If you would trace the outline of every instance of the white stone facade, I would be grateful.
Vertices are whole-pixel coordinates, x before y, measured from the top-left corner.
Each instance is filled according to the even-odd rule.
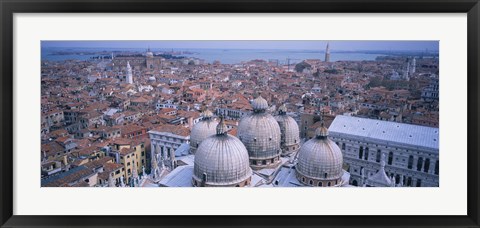
[[[149,131],[149,135],[151,142],[151,159],[155,155],[159,155],[158,157],[164,161],[165,165],[173,169],[175,166],[175,151],[184,143],[188,144],[190,140],[190,136],[183,136],[174,134],[167,132],[160,132],[152,130],[153,131]],[[162,161],[157,161],[160,162]]]
[[[439,160],[438,137],[438,128],[428,128],[421,126],[411,125],[375,120],[368,120],[365,122],[356,122],[361,118],[353,117],[337,116],[340,120],[335,119],[330,128],[330,139],[337,143],[341,149],[343,154],[344,162],[348,167],[347,171],[351,174],[350,180],[350,184],[359,186],[363,186],[365,179],[378,172],[381,167],[381,157],[384,153],[386,162],[385,171],[388,177],[394,177],[396,185],[401,185],[405,187],[434,187],[439,186]],[[411,129],[402,135],[395,133],[398,137],[393,137],[389,139],[383,138],[381,139],[369,130],[378,130],[382,134],[390,134],[379,127],[375,126],[377,122],[381,126],[387,124],[398,125],[398,128]],[[349,123],[359,127],[360,131],[341,131],[344,125],[347,129]],[[430,146],[430,142],[426,143],[422,140],[431,140],[437,142],[437,146]],[[359,134],[363,128],[367,133],[363,135]],[[403,138],[412,138],[410,143]],[[387,127],[383,128],[392,131],[392,129]]]

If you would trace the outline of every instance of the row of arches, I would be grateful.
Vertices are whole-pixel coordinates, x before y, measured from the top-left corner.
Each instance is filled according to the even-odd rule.
[[[413,187],[414,184],[415,184],[415,187],[421,187],[422,185],[422,181],[421,179],[417,179],[415,183],[414,183],[412,177],[406,177],[408,178],[404,178],[403,181],[402,185],[408,187]],[[395,185],[399,184],[400,182],[400,176],[398,173],[395,177]],[[359,185],[358,181],[354,179],[351,184],[354,186],[359,186]]]
[[[328,181],[326,182],[322,181],[318,181],[310,179],[308,181],[308,185],[312,186],[325,187],[323,186],[331,187],[332,185],[336,185],[338,184],[338,180],[332,181]],[[307,184],[307,178],[303,177],[302,176],[301,181],[305,184]]]
[[[428,173],[430,169],[431,164],[431,160],[428,158],[424,159],[423,157],[419,157],[417,161],[416,168],[417,171],[422,171]],[[367,147],[360,146],[358,156],[359,159],[368,160],[369,150],[369,148]],[[408,160],[407,167],[409,169],[413,169],[414,167],[414,159],[413,155],[410,155]],[[394,157],[393,152],[390,151],[388,154],[387,162],[388,166],[393,164],[393,159]],[[382,151],[378,148],[376,155],[376,162],[380,162],[381,161]],[[434,174],[438,175],[439,173],[439,161],[437,160],[435,164],[434,173]],[[342,149],[345,149],[345,143],[342,144]]]
[[[424,159],[423,157],[419,157],[417,161],[416,168],[417,171],[422,171],[428,173],[430,169],[431,163],[430,159],[428,158]],[[408,161],[407,168],[409,169],[413,169],[414,167],[414,157],[411,155],[410,154]],[[438,159],[435,163],[434,174],[438,175],[439,173],[439,161]]]

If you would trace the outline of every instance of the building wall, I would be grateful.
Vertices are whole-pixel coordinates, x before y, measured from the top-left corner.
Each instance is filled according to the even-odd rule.
[[[312,137],[308,130],[310,126],[311,126],[316,122],[320,120],[320,116],[312,114],[304,113],[305,114],[301,114],[300,133],[300,138],[304,138],[308,139],[311,137]]]
[[[218,115],[222,115],[228,119],[239,119],[251,113],[250,111],[237,110],[226,108],[217,108],[216,110],[216,114]]]
[[[134,150],[132,153],[129,153],[125,155],[120,156],[120,160],[122,165],[124,165],[124,174],[126,178],[125,177],[125,181],[127,185],[128,181],[132,175],[133,171],[133,164],[135,161],[137,168],[137,173],[140,175],[142,172],[142,167],[145,166],[146,168],[146,152],[145,147],[143,143],[133,146]],[[124,148],[131,148],[131,146],[129,145],[121,145],[118,150],[120,150]]]
[[[430,187],[439,186],[439,177],[438,168],[439,155],[438,150],[426,148],[416,148],[409,145],[403,145],[392,142],[373,142],[365,138],[330,132],[330,139],[337,143],[341,149],[344,157],[344,161],[351,175],[350,180],[350,184],[356,182],[359,186],[363,185],[362,171],[365,179],[374,174],[380,169],[380,164],[381,154],[384,153],[386,161],[385,171],[389,177],[394,176],[397,184],[403,175],[404,186],[413,186]]]
[[[171,164],[175,162],[175,151],[184,143],[190,144],[189,143],[190,136],[183,136],[165,132],[149,132],[150,136],[151,144],[151,159],[155,154],[159,154],[164,160],[166,166],[171,166]]]

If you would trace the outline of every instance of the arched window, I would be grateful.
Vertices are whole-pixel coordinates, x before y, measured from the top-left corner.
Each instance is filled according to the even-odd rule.
[[[318,187],[319,185],[320,187],[324,185],[323,184],[320,180],[318,183]]]
[[[325,173],[324,174],[324,178],[327,178],[327,175],[329,174]]]
[[[313,180],[310,180],[309,183],[311,185],[313,185]]]
[[[367,146],[365,149],[365,155],[364,160],[368,160],[369,154],[369,149]]]
[[[353,180],[352,183],[353,186],[358,186],[358,184],[357,180]]]
[[[376,162],[380,162],[381,158],[381,150],[378,149],[377,151],[376,158]]]
[[[389,152],[388,159],[388,165],[392,165],[393,161],[393,152]]]
[[[421,187],[421,179],[417,179],[416,186],[417,187]]]
[[[360,146],[359,153],[359,158],[360,160],[363,156],[363,146]]]
[[[305,184],[306,179],[305,181],[305,177],[302,177],[302,182],[304,182]]]
[[[417,171],[421,171],[423,163],[423,159],[424,158],[420,157],[417,162]]]
[[[331,186],[331,182],[328,182],[327,186]]]
[[[437,160],[435,164],[435,174],[438,175],[439,173],[439,161]]]
[[[424,172],[428,173],[430,166],[430,160],[428,157],[426,160],[425,158],[424,171]]]
[[[408,161],[408,167],[407,165],[408,169],[412,169],[413,165],[413,157],[414,156],[410,155]]]

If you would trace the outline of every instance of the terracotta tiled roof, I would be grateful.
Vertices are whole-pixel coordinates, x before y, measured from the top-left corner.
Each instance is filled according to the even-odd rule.
[[[162,132],[166,132],[178,135],[183,136],[185,137],[190,135],[190,129],[179,125],[163,124],[165,125],[160,125],[160,126],[155,128],[154,131]]]

